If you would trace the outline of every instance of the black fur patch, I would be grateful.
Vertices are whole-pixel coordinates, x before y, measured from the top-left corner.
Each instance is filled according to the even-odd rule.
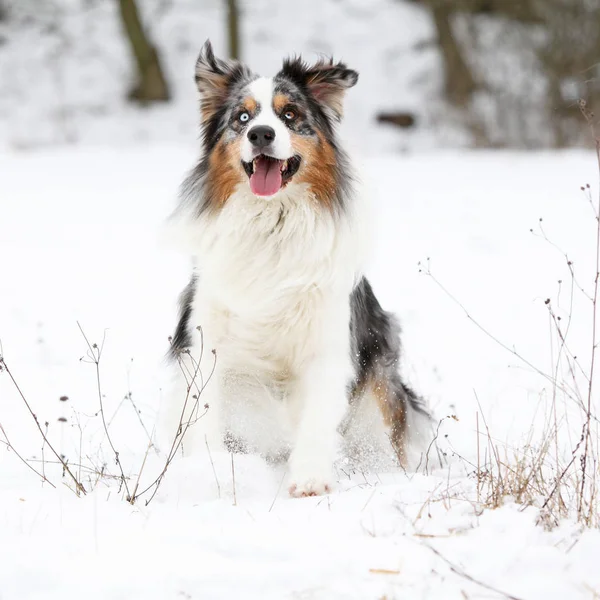
[[[429,415],[425,403],[403,381],[399,373],[399,364],[401,353],[400,328],[394,316],[382,309],[367,279],[363,277],[353,291],[350,298],[351,308],[351,318],[350,327],[352,356],[355,369],[355,379],[352,383],[351,394],[361,388],[371,379],[384,379],[391,389],[394,400],[402,404],[405,413],[409,407],[425,415]]]
[[[189,348],[192,344],[190,325],[190,320],[192,312],[192,303],[195,295],[197,280],[195,276],[192,276],[191,280],[181,293],[179,300],[179,319],[177,327],[171,343],[171,356],[176,357],[180,352]]]

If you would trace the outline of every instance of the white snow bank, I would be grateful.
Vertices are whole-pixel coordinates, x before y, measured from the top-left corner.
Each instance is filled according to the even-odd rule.
[[[216,479],[210,464],[190,458],[173,463],[156,498],[147,506],[124,503],[116,482],[104,477],[86,498],[77,498],[65,485],[57,465],[45,464],[45,472],[58,489],[44,485],[9,451],[0,452],[0,599],[9,600],[91,598],[415,598],[439,599],[500,597],[482,584],[527,600],[584,599],[600,592],[600,572],[595,568],[600,547],[600,534],[566,523],[548,533],[535,524],[539,511],[508,504],[495,511],[479,512],[468,461],[476,462],[475,391],[497,444],[518,445],[531,426],[542,421],[550,392],[548,382],[483,334],[417,265],[429,258],[432,272],[485,328],[542,370],[552,369],[548,314],[543,300],[551,297],[557,311],[568,311],[565,288],[559,297],[557,280],[570,281],[563,256],[528,230],[542,223],[549,238],[569,253],[584,287],[592,286],[594,217],[578,186],[594,181],[596,168],[591,154],[432,154],[403,157],[382,156],[365,163],[373,185],[371,202],[379,220],[370,277],[384,307],[397,311],[403,324],[406,356],[403,368],[411,384],[429,398],[438,418],[456,414],[439,428],[449,467],[431,466],[430,474],[349,472],[339,463],[339,488],[329,497],[289,500],[281,486],[285,466],[271,467],[253,456],[234,456],[235,502],[230,455],[214,455]],[[186,260],[157,243],[159,226],[170,209],[178,183],[195,156],[191,146],[131,147],[0,155],[0,338],[5,359],[57,449],[73,464],[96,465],[113,475],[117,472],[100,424],[94,366],[80,360],[86,351],[77,320],[93,343],[105,341],[101,369],[102,391],[113,439],[133,486],[148,444],[144,427],[151,433],[163,383],[161,364],[175,320],[175,300],[188,275]],[[6,373],[0,373],[0,421],[21,455],[41,459],[41,439]],[[589,357],[589,312],[585,301],[576,301],[570,343],[585,367]],[[150,451],[143,480],[159,473],[162,460]],[[88,488],[97,477],[83,468],[82,477]]]

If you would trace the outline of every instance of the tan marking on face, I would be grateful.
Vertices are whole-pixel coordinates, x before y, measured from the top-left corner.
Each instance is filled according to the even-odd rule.
[[[291,134],[291,141],[294,151],[302,157],[302,161],[299,172],[294,176],[294,180],[299,183],[307,183],[318,202],[331,209],[333,205],[333,200],[335,196],[336,184],[335,170],[336,164],[336,156],[332,147],[322,134],[318,131],[317,138]]]
[[[244,99],[242,103],[245,109],[252,115],[256,112],[257,108],[257,103],[256,101],[253,97],[249,96],[245,98]]]
[[[234,192],[237,185],[244,180],[245,174],[240,163],[240,148],[241,140],[237,139],[230,143],[226,143],[221,139],[211,153],[209,160],[209,167],[207,177],[207,193],[213,208],[220,208]]]
[[[290,99],[287,95],[283,94],[276,94],[273,99],[273,108],[275,113],[278,114],[290,103]]]

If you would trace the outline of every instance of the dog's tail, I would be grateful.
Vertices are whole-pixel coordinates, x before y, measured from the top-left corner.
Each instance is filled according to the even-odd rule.
[[[398,424],[399,428],[397,439],[394,439],[394,427],[392,427],[392,442],[398,456],[405,467],[412,471],[427,470],[434,467],[438,461],[437,450],[435,443],[433,420],[432,415],[424,399],[420,397],[408,386],[404,382],[400,382],[401,389],[396,392],[396,402],[402,415]]]
[[[427,453],[431,451],[432,429],[432,418],[424,400],[415,393],[402,379],[399,372],[401,354],[400,327],[393,314],[382,309],[367,279],[363,277],[358,283],[351,296],[351,331],[356,378],[351,398],[370,397],[375,400],[381,412],[397,457],[404,467],[412,470],[418,467],[419,463],[427,460]]]

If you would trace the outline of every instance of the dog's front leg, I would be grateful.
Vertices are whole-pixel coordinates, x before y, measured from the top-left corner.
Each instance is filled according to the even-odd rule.
[[[339,436],[337,429],[347,409],[347,386],[351,373],[348,326],[343,320],[335,334],[328,326],[328,335],[323,337],[320,350],[303,371],[294,392],[298,418],[296,441],[289,460],[290,478],[289,493],[295,497],[319,495],[327,493],[332,489],[333,477],[333,465],[336,455]]]

